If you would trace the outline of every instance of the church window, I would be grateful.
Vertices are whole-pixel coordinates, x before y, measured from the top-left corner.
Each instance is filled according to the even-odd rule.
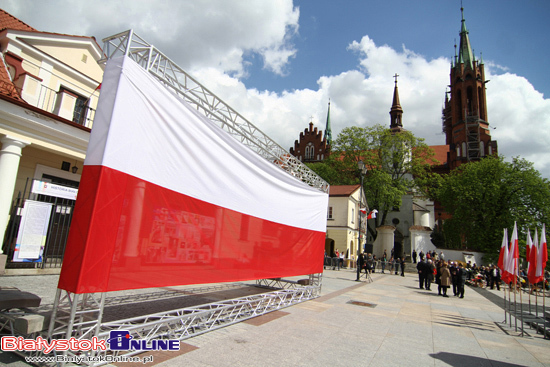
[[[476,114],[474,110],[473,109],[472,100],[473,102],[473,91],[471,87],[468,87],[467,90],[467,107],[468,115],[471,116]]]
[[[462,157],[466,157],[466,143],[464,142],[462,142]]]
[[[478,87],[478,101],[479,117],[482,119],[486,119],[485,114],[485,109],[483,101],[484,101],[482,96],[483,96],[481,87]]]
[[[457,98],[456,105],[458,113],[458,116],[459,120],[463,120],[464,118],[463,114],[464,112],[462,108],[462,98],[460,89],[457,93]]]
[[[483,157],[485,156],[484,142],[482,141],[480,141],[480,156]]]
[[[314,151],[314,147],[312,143],[311,142],[306,146],[305,151],[305,159],[308,160],[313,160],[315,152]]]
[[[460,157],[461,155],[460,145],[457,145],[456,149],[456,153],[457,157]]]

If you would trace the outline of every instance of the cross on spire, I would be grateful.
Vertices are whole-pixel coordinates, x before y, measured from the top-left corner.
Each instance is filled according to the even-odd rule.
[[[397,79],[399,76],[396,72],[394,76],[393,76],[395,79],[395,83],[397,86]]]

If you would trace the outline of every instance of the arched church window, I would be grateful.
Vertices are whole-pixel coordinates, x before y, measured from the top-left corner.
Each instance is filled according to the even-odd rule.
[[[462,142],[462,157],[466,157],[466,143],[464,142]]]
[[[483,157],[485,156],[484,142],[482,141],[480,141],[480,156]]]
[[[313,160],[314,158],[314,154],[315,154],[313,145],[310,141],[306,147],[305,150],[305,159],[308,160]]]

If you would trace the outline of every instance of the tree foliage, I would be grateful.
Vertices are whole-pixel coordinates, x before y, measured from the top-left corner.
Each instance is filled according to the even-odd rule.
[[[525,238],[527,229],[540,228],[543,223],[549,224],[550,206],[550,184],[548,180],[541,177],[539,172],[533,168],[532,163],[520,158],[514,158],[512,162],[505,162],[503,157],[486,157],[480,161],[468,163],[460,166],[443,179],[441,185],[436,191],[436,198],[453,217],[445,221],[443,228],[447,247],[465,248],[496,254],[502,244],[503,228],[513,228],[514,222],[517,222],[520,238]]]
[[[339,185],[356,184],[360,182],[358,171],[358,163],[361,159],[365,164],[368,170],[364,178],[364,190],[369,207],[379,211],[373,228],[369,227],[369,233],[376,239],[376,228],[386,223],[388,213],[395,208],[400,207],[402,196],[410,192],[418,186],[414,183],[416,177],[422,178],[426,177],[430,163],[433,163],[433,151],[424,143],[423,139],[417,138],[409,131],[403,131],[396,133],[380,125],[364,128],[354,126],[343,129],[334,142],[330,158],[323,162],[309,165],[312,169],[332,185]]]

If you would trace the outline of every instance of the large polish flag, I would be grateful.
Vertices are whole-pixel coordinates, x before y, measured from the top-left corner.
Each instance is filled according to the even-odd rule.
[[[243,145],[170,91],[129,57],[108,60],[102,84],[100,99],[91,135],[58,287],[74,293],[89,293],[141,288],[247,280],[320,273],[323,265],[328,195],[303,183]]]

